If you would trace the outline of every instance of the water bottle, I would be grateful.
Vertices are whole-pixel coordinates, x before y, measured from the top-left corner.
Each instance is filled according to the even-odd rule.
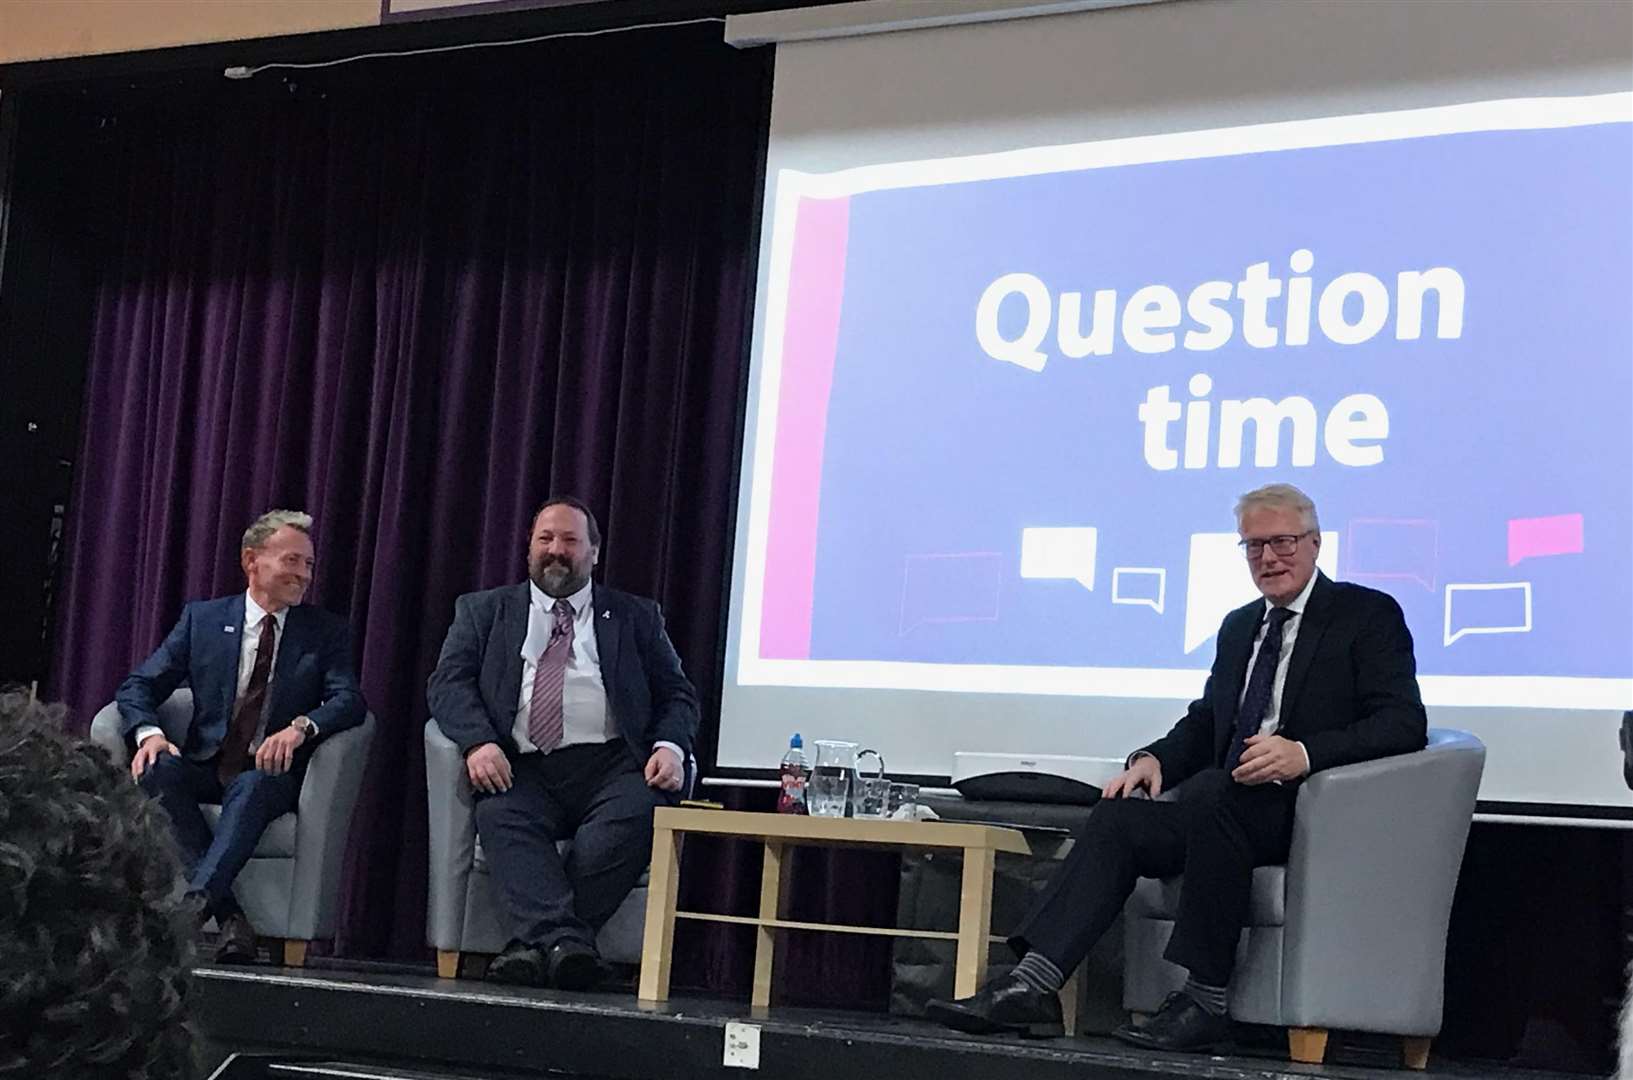
[[[780,790],[777,807],[778,813],[803,815],[807,813],[806,788],[809,775],[809,766],[802,748],[802,739],[800,733],[795,733],[790,740],[789,748],[782,760],[780,770]]]

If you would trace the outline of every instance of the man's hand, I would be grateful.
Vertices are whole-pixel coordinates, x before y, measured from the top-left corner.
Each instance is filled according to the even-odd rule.
[[[1133,761],[1128,768],[1109,781],[1102,790],[1102,798],[1117,798],[1130,796],[1136,789],[1144,788],[1152,799],[1161,795],[1163,785],[1160,761],[1152,754],[1142,754]]]
[[[1308,762],[1305,751],[1300,744],[1277,735],[1256,735],[1246,738],[1239,765],[1232,772],[1233,780],[1244,785],[1257,785],[1269,782],[1293,780],[1304,776],[1308,770]]]
[[[283,729],[263,740],[255,755],[255,768],[272,775],[278,775],[288,772],[291,767],[295,750],[305,742],[307,737],[303,731],[291,726]]]
[[[512,766],[499,744],[490,742],[482,744],[470,751],[466,757],[468,776],[473,787],[480,791],[490,794],[508,791],[512,787],[513,779]]]
[[[680,756],[669,747],[656,747],[646,764],[644,773],[647,786],[666,791],[677,791],[681,789],[684,775],[684,768]]]
[[[161,734],[152,734],[139,745],[130,763],[130,772],[133,779],[138,780],[162,752],[175,756],[179,756],[179,749]]]

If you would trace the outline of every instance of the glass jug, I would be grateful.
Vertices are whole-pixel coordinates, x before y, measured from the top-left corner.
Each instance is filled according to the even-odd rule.
[[[846,816],[855,777],[859,744],[852,742],[816,740],[815,745],[815,758],[807,789],[807,807],[811,815],[838,817]]]

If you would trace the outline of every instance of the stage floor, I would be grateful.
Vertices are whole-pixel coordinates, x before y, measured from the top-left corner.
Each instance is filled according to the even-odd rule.
[[[877,1014],[775,1007],[757,1016],[745,1001],[680,997],[660,1007],[641,1006],[631,993],[569,994],[412,974],[256,967],[208,967],[195,971],[195,1028],[217,1057],[230,1051],[268,1053],[330,1063],[332,1068],[298,1070],[308,1075],[385,1076],[391,1068],[414,1070],[413,1074],[482,1077],[554,1075],[602,1080],[670,1080],[674,1078],[743,1078],[745,1069],[723,1065],[729,1021],[757,1027],[760,1071],[787,1080],[989,1080],[1004,1077],[1128,1080],[1179,1077],[1201,1080],[1356,1080],[1381,1076],[1496,1080],[1578,1080],[1578,1075],[1433,1060],[1428,1071],[1414,1074],[1398,1066],[1398,1042],[1335,1034],[1326,1066],[1302,1066],[1284,1060],[1284,1042],[1266,1030],[1263,1047],[1243,1046],[1231,1056],[1145,1053],[1103,1037],[1037,1040],[968,1037],[922,1021]]]

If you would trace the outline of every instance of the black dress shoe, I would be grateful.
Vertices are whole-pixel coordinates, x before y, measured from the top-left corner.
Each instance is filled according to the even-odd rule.
[[[1217,1049],[1231,1042],[1234,1025],[1228,1015],[1215,1015],[1207,1011],[1193,998],[1181,990],[1168,995],[1159,1011],[1142,1027],[1127,1022],[1113,1032],[1113,1036],[1126,1043],[1148,1049],[1179,1051],[1203,1051]]]
[[[549,952],[549,968],[551,981],[556,988],[569,991],[582,991],[592,989],[601,981],[602,973],[599,958],[592,948],[575,941],[567,941],[556,944]]]
[[[541,948],[518,941],[512,941],[488,964],[485,977],[490,981],[511,985],[543,987],[548,986],[548,962]]]
[[[257,944],[255,932],[243,914],[235,914],[218,918],[219,936],[215,959],[218,964],[254,964],[257,959]]]
[[[1057,994],[1038,991],[1012,976],[1004,976],[988,983],[970,997],[953,1001],[931,1000],[926,1007],[926,1015],[933,1020],[960,1031],[975,1034],[1013,1033],[1033,1037],[1056,1037],[1064,1033],[1061,1005]]]

